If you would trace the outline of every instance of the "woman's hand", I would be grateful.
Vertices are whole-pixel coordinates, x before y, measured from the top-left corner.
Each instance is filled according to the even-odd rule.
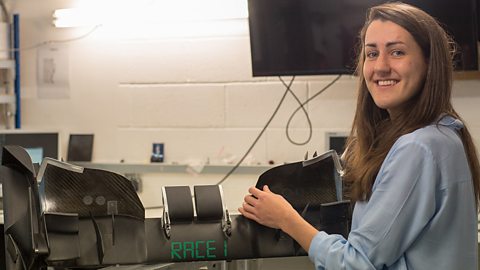
[[[288,222],[293,216],[298,215],[297,211],[280,195],[273,193],[265,184],[263,191],[254,187],[249,188],[250,195],[245,196],[243,205],[238,209],[242,215],[263,225],[270,227],[284,230]]]
[[[280,229],[291,236],[294,239],[307,251],[309,250],[310,244],[313,238],[318,232],[316,228],[315,228],[302,218],[298,212],[293,208],[289,202],[285,200],[282,196],[274,193],[265,185],[263,191],[254,187],[249,188],[250,195],[245,196],[243,206],[238,209],[242,215],[263,225],[273,228]]]

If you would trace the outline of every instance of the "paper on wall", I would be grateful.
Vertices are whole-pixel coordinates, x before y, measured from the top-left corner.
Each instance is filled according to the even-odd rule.
[[[51,44],[42,46],[37,49],[37,75],[38,97],[42,99],[70,99],[69,71],[69,60],[68,47],[64,44],[60,45],[58,44]]]

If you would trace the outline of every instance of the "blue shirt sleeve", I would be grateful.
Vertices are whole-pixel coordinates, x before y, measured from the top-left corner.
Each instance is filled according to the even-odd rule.
[[[309,256],[317,269],[381,269],[385,266],[391,265],[401,258],[406,249],[416,240],[435,213],[435,181],[438,173],[438,169],[432,154],[428,148],[421,144],[411,140],[404,142],[401,137],[392,148],[381,167],[372,190],[372,195],[368,202],[364,204],[363,215],[358,222],[358,226],[351,231],[347,240],[338,235],[329,235],[324,232],[319,232],[312,240],[309,251]]]

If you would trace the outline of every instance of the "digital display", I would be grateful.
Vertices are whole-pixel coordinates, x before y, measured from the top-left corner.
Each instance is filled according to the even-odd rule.
[[[196,260],[212,260],[226,258],[228,254],[227,240],[222,242],[224,243],[219,243],[215,240],[200,240],[196,241],[171,242],[171,260],[183,260],[187,261]],[[218,255],[220,254],[224,257]],[[220,252],[223,251],[223,253]]]

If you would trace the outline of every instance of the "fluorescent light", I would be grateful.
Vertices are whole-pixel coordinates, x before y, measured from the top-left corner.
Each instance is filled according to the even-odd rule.
[[[128,1],[110,2],[109,5],[102,5],[64,9],[55,10],[53,17],[53,22],[56,27],[73,27],[103,25],[121,25],[159,24],[177,22],[194,22],[216,21],[248,18],[247,0],[159,0],[142,1],[136,0]]]

